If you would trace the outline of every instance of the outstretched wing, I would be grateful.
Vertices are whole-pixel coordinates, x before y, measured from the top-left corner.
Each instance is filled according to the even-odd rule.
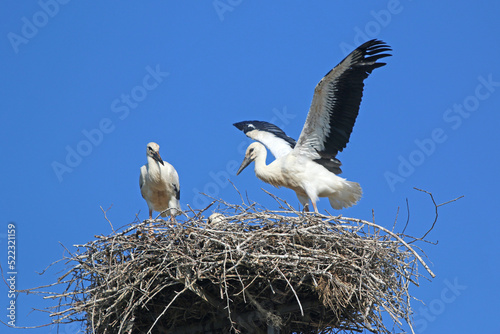
[[[379,40],[370,40],[354,50],[334,68],[326,74],[324,78],[317,84],[309,112],[295,149],[299,153],[307,156],[334,172],[336,168],[332,162],[339,161],[334,159],[338,152],[343,150],[348,142],[357,117],[362,96],[364,84],[363,82],[374,69],[387,64],[376,61],[391,54],[383,53],[391,50],[387,44]]]
[[[246,134],[250,138],[260,142],[267,147],[276,158],[278,158],[287,154],[294,148],[296,141],[292,138],[288,136],[278,127],[270,123],[262,121],[241,121],[243,122],[234,123],[233,125]]]

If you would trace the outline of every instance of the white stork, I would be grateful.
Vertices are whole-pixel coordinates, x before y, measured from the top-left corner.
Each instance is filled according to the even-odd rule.
[[[149,210],[149,219],[152,219],[152,212],[156,211],[160,212],[162,217],[179,215],[181,208],[179,203],[180,197],[180,188],[178,175],[174,167],[167,162],[163,161],[159,153],[159,145],[153,142],[147,143],[147,164],[143,165],[140,170],[140,188],[142,196],[147,202]]]
[[[391,50],[387,44],[379,40],[370,40],[357,48],[322,78],[316,87],[310,109],[297,143],[276,126],[267,122],[246,121],[233,124],[249,137],[257,141],[249,145],[237,175],[253,161],[255,161],[255,172],[257,177],[263,181],[277,187],[286,187],[295,191],[300,202],[306,211],[310,200],[315,212],[319,212],[316,203],[319,197],[328,197],[331,205],[335,210],[353,206],[361,198],[362,190],[358,183],[348,181],[336,175],[341,173],[341,163],[335,156],[346,147],[358,114],[364,86],[363,82],[374,69],[387,64],[376,61],[391,54],[383,53]],[[267,150],[262,144],[266,146],[277,159],[266,166]]]

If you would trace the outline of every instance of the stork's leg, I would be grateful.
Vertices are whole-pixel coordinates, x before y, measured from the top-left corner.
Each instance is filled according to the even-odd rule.
[[[311,201],[314,209],[314,212],[319,214],[316,203],[315,201]]]
[[[309,198],[298,194],[296,194],[299,201],[303,206],[303,212],[309,212]]]
[[[152,211],[154,210],[150,209],[149,210],[149,218],[150,222],[149,227],[150,225],[149,234],[152,234],[153,222],[152,215]]]

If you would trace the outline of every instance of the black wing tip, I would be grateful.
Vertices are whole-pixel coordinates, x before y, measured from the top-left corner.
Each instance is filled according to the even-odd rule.
[[[244,121],[233,123],[234,126],[245,133],[252,130],[257,129],[258,129],[263,126],[261,125],[264,123],[272,125],[273,124],[261,121],[257,121],[253,120],[255,121]]]
[[[363,54],[372,56],[368,58],[374,59],[375,62],[379,58],[391,56],[393,55],[389,53],[382,53],[384,52],[388,52],[392,51],[392,48],[385,42],[381,40],[376,39],[372,39],[364,43],[356,49],[363,52]]]
[[[358,49],[369,49],[380,48],[384,49],[381,51],[392,51],[391,47],[385,42],[381,40],[377,39],[371,39],[364,43],[359,46]]]
[[[286,134],[282,129],[275,125],[271,123],[264,121],[259,121],[253,120],[255,121],[243,121],[232,124],[240,130],[247,134],[247,132],[255,130],[267,132],[273,134],[273,135],[286,141],[292,147],[294,147],[296,143],[294,139],[286,135]]]
[[[177,200],[180,200],[180,186],[179,188],[176,184],[172,184],[173,188],[174,188],[175,196]]]
[[[249,122],[245,121],[240,122],[234,123],[233,122],[233,126],[234,126],[239,129],[239,130],[244,131],[245,125]]]
[[[377,64],[376,61],[382,58],[391,56],[393,55],[387,52],[393,51],[388,44],[381,40],[376,39],[372,39],[362,44],[355,49],[350,55],[354,57],[353,61],[359,64],[368,65],[372,65]],[[384,65],[380,65],[379,67]]]
[[[360,66],[364,68],[369,73],[374,69],[387,65],[383,62],[377,63],[377,61],[383,58],[388,57],[393,55],[385,52],[392,51],[391,47],[383,41],[375,39],[373,39],[364,43],[358,47],[349,55],[353,57],[350,64],[356,67]]]
[[[266,131],[273,130],[277,130],[283,132],[280,128],[273,124],[268,122],[262,121],[252,120],[254,121],[243,121],[235,123],[233,123],[234,126],[240,130],[245,132],[253,130],[262,130]]]

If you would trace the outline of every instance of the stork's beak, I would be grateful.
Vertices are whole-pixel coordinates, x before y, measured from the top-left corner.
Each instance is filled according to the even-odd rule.
[[[153,159],[160,163],[162,165],[164,165],[163,161],[159,153],[160,152],[154,152],[153,155]]]
[[[245,156],[245,157],[236,174],[237,175],[238,175],[255,159],[250,158],[249,156]]]

